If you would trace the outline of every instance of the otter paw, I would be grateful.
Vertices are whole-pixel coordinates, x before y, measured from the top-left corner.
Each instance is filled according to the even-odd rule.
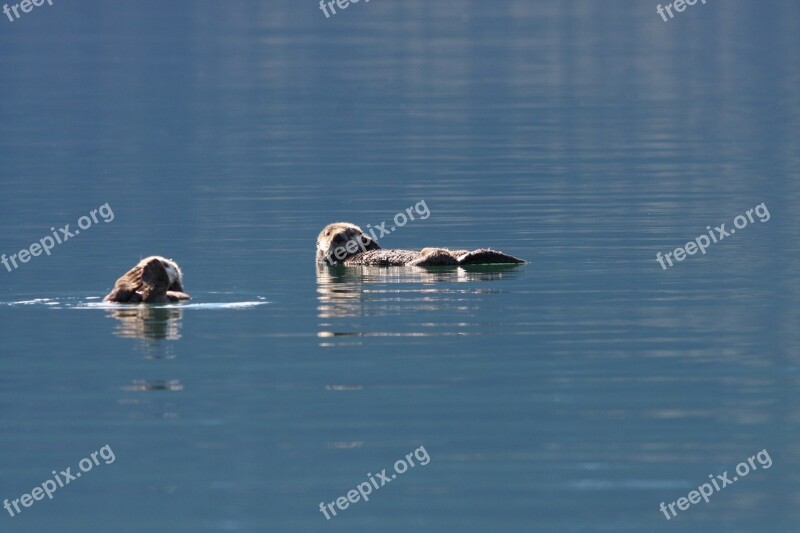
[[[177,302],[192,299],[189,295],[183,292],[175,291],[167,291],[166,296],[167,300],[171,302]]]
[[[425,248],[420,252],[420,257],[408,263],[409,266],[435,266],[458,265],[458,260],[451,254],[450,250],[438,248]]]
[[[140,294],[135,291],[121,288],[116,288],[102,300],[106,302],[121,303],[141,303],[142,299]]]

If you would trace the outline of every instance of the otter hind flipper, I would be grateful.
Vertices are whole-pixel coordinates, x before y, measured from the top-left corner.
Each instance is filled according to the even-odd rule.
[[[458,256],[458,265],[465,265],[494,264],[520,264],[525,263],[525,261],[502,252],[490,249],[478,249]]]

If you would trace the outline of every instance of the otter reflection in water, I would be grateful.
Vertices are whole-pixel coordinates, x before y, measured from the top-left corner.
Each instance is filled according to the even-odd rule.
[[[497,265],[466,268],[429,269],[400,267],[350,266],[332,266],[316,264],[319,329],[318,337],[328,339],[320,344],[324,346],[332,345],[332,337],[348,337],[350,342],[360,342],[353,338],[373,336],[416,336],[473,334],[474,308],[493,293],[503,292],[499,286],[493,286],[491,282],[519,275],[525,270],[516,265]],[[463,313],[463,320],[454,317]]]
[[[123,338],[173,340],[181,339],[180,328],[183,309],[176,307],[158,307],[137,305],[139,306],[125,306],[109,310],[109,316],[118,320],[113,334]]]

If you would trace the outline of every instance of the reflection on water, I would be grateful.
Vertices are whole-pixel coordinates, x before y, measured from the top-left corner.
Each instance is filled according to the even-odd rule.
[[[470,334],[463,323],[457,323],[457,331],[448,331],[446,325],[435,318],[439,315],[450,322],[454,313],[469,311],[470,307],[467,303],[469,296],[502,292],[499,287],[452,285],[466,283],[491,282],[515,278],[525,265],[485,265],[466,267],[385,267],[367,266],[317,265],[318,318],[320,319],[318,338],[343,337],[403,336],[462,335]],[[359,327],[351,321],[342,321],[337,319],[407,315],[424,313],[427,318],[420,323],[427,331],[370,331],[364,323]],[[382,328],[391,328],[395,322],[385,320],[379,323]],[[321,346],[332,345],[326,341]]]
[[[140,306],[128,306],[109,310],[108,316],[114,318],[118,321],[114,329],[114,334],[123,338],[177,340],[181,338],[180,331],[183,310],[179,307],[157,307],[142,305]]]
[[[138,379],[133,381],[131,385],[123,387],[121,390],[138,392],[145,391],[163,391],[178,392],[183,390],[183,385],[177,380],[142,380]]]

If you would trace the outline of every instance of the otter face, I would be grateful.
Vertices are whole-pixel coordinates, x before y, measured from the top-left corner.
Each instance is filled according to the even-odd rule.
[[[342,262],[347,258],[365,251],[380,249],[380,246],[357,226],[350,223],[335,223],[327,226],[322,230],[317,239],[317,246],[316,259],[317,263],[337,264]]]

